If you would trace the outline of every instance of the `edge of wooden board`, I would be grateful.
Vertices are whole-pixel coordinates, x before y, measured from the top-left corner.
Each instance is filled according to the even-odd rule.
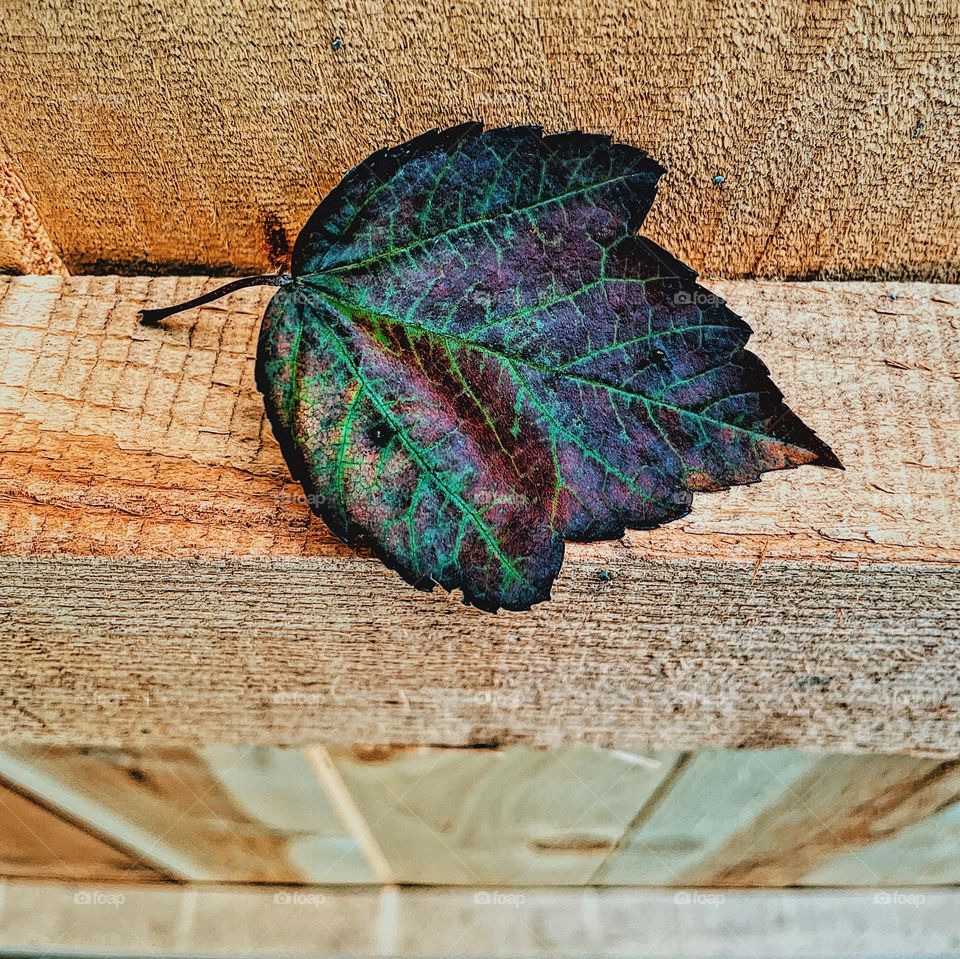
[[[0,653],[0,738],[68,743],[247,744],[363,743],[489,747],[517,743],[546,746],[580,741],[610,748],[793,747],[846,751],[956,753],[960,742],[959,633],[955,620],[960,584],[950,568],[769,562],[764,564],[675,561],[624,563],[611,581],[600,581],[592,564],[568,563],[552,601],[526,613],[489,614],[463,607],[452,595],[388,589],[392,574],[370,559],[167,561],[6,558],[0,558],[0,601],[8,613]]]
[[[892,956],[952,959],[956,954],[960,890],[892,888],[851,891],[583,890],[394,888],[379,890],[346,891],[319,887],[240,889],[209,887],[144,887],[7,883],[0,886],[0,955],[146,956],[305,956],[530,957],[642,956],[646,959],[711,959],[731,952],[782,959],[800,956],[822,959],[875,959]]]

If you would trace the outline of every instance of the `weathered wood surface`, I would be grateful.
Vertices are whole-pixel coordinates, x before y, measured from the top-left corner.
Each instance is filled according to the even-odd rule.
[[[548,746],[581,741],[626,748],[710,745],[766,747],[789,745],[835,749],[956,751],[960,736],[956,573],[925,567],[907,571],[766,561],[756,576],[752,564],[639,560],[621,557],[613,586],[597,582],[595,562],[569,562],[553,603],[526,615],[488,617],[441,595],[424,596],[399,583],[374,561],[353,558],[154,562],[138,560],[8,559],[0,560],[0,597],[6,612],[0,667],[4,680],[0,725],[2,736],[61,742],[409,743],[459,745],[523,742]]]
[[[311,0],[293,7],[218,0],[153,3],[125,0],[79,5],[13,0],[0,8],[0,142],[53,244],[73,272],[147,272],[186,266],[257,271],[281,260],[315,204],[341,175],[371,152],[434,127],[477,118],[490,124],[539,123],[550,131],[577,128],[605,132],[647,149],[670,169],[647,229],[651,236],[703,271],[716,275],[803,276],[813,274],[956,280],[960,269],[960,180],[955,173],[960,136],[957,75],[960,9],[941,0],[800,4],[790,0],[716,5],[694,0],[662,0],[626,6],[613,0],[505,0],[448,5],[420,0]]]
[[[9,953],[61,955],[320,957],[510,957],[522,959],[610,956],[649,959],[714,959],[719,955],[763,956],[769,959],[890,959],[956,959],[960,891],[887,889],[855,891],[706,892],[694,890],[573,890],[421,889],[346,891],[322,887],[246,889],[12,884],[0,885],[0,937]]]
[[[570,747],[538,752],[520,748],[501,750],[418,750],[378,755],[376,751],[341,751],[333,756],[340,774],[371,829],[397,883],[456,883],[470,885],[579,885],[589,883],[599,862],[616,846],[643,808],[669,789],[679,757],[678,753],[630,754]]]
[[[8,746],[0,750],[0,777],[44,804],[152,865],[168,877],[182,880],[234,882],[371,882],[374,878],[351,836],[346,834],[325,793],[302,755],[295,751],[214,747],[203,751],[160,749],[147,752],[68,748],[48,749]]]
[[[66,270],[42,224],[35,205],[18,174],[13,170],[13,164],[0,141],[0,273],[66,274]]]
[[[87,823],[82,827],[70,822],[31,799],[5,786],[0,786],[0,876],[7,878],[42,878],[46,880],[125,881],[158,881],[168,877],[151,869],[147,865],[88,831]]]
[[[208,285],[204,279],[48,278],[0,280],[0,592],[2,600],[0,735],[73,743],[350,742],[466,744],[492,741],[548,744],[584,740],[619,746],[794,745],[847,749],[957,751],[960,738],[957,623],[960,555],[958,287],[918,285],[725,283],[716,287],[758,330],[754,344],[795,408],[836,448],[848,471],[799,470],[766,477],[760,485],[698,498],[689,518],[615,543],[571,546],[553,601],[528,614],[482,615],[444,594],[425,596],[337,542],[307,510],[270,434],[252,377],[256,330],[266,295],[254,290],[180,318],[166,331],[137,327],[137,308],[188,296]]]
[[[19,745],[0,748],[0,877],[114,879],[130,876],[212,882],[352,884],[440,884],[496,888],[568,885],[657,885],[714,887],[834,885],[934,885],[958,881],[956,815],[960,805],[960,761],[901,756],[836,756],[788,751],[623,752],[580,747],[480,749],[357,747],[348,750],[211,747],[200,749],[109,750]]]

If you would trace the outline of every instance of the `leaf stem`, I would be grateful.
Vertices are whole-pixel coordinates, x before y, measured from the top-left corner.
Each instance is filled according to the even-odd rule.
[[[292,282],[292,275],[282,273],[251,276],[232,281],[216,289],[188,301],[175,305],[159,309],[141,310],[139,314],[141,324],[147,326],[157,326],[166,318],[186,310],[198,307],[224,296],[244,288],[264,285],[285,286]]]

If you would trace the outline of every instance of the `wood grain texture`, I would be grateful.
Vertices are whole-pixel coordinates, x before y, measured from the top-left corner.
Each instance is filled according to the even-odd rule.
[[[392,575],[373,559],[171,561],[7,558],[0,561],[0,606],[4,611],[0,674],[6,679],[0,705],[0,737],[64,742],[145,743],[409,743],[446,745],[595,743],[622,749],[797,746],[842,750],[956,752],[960,736],[958,580],[955,572],[931,567],[900,569],[767,561],[757,574],[753,563],[693,561],[621,561],[613,583],[598,582],[595,563],[568,562],[553,600],[528,614],[487,615],[461,606],[451,595],[424,595],[393,582]]]
[[[72,5],[14,0],[0,10],[0,85],[5,99],[0,138],[55,245],[72,271],[150,272],[177,267],[258,272],[281,261],[312,208],[345,171],[374,151],[436,126],[477,118],[491,125],[537,123],[552,131],[575,128],[605,132],[650,151],[670,170],[647,228],[651,236],[702,271],[716,275],[881,277],[956,280],[960,269],[960,117],[957,94],[960,10],[940,0],[812,4],[655,0],[633,8],[608,0],[475,0],[450,6],[426,0],[298,0],[265,6],[234,0],[150,3],[145,0]]]
[[[51,880],[77,880],[109,882],[140,882],[159,881],[169,877],[152,869],[123,850],[90,833],[87,829],[67,821],[43,806],[5,786],[0,786],[0,876],[7,878],[21,877]]]
[[[348,891],[325,888],[279,889],[67,886],[37,883],[0,884],[0,936],[11,952],[149,957],[161,956],[368,957],[568,959],[604,956],[652,959],[715,959],[719,955],[763,956],[769,959],[890,959],[956,959],[960,892],[949,890],[806,891],[576,890],[417,889]]]
[[[853,858],[877,841],[925,821],[943,807],[953,805],[960,797],[960,760],[941,762],[905,756],[833,756],[822,758],[810,771],[790,784],[781,797],[712,854],[684,870],[677,879],[683,885],[737,886],[783,886],[816,883],[810,876],[827,863],[845,854]],[[873,871],[867,862],[859,861],[857,870],[849,869],[845,882],[870,886],[883,885],[884,875]],[[934,876],[919,881],[937,881]]]
[[[154,864],[166,875],[180,880],[234,882],[320,882],[334,875],[339,882],[369,882],[374,879],[352,839],[344,831],[319,783],[301,756],[292,751],[215,747],[203,751],[163,748],[148,751],[35,747],[11,744],[0,750],[0,776],[36,799],[143,860]]]
[[[0,141],[0,273],[66,274],[66,270],[40,220],[39,214],[20,177],[13,169],[13,164]]]
[[[944,762],[905,756],[830,756],[786,750],[738,752],[707,750],[696,753],[667,796],[647,820],[628,833],[593,880],[613,884],[664,884],[702,886],[747,886],[929,884],[956,882],[957,816],[960,805],[960,766],[956,760]]]
[[[729,751],[708,749],[694,753],[669,792],[650,814],[626,832],[592,877],[594,882],[612,885],[680,885],[682,876],[742,831],[749,832],[758,816],[770,806],[791,795],[794,784],[824,760],[816,754],[787,750]],[[866,763],[872,757],[860,757]]]
[[[943,798],[942,807],[918,822],[902,826],[883,817],[877,822],[874,830],[876,837],[870,845],[833,856],[816,869],[806,875],[804,882],[812,885],[835,886],[862,884],[865,876],[871,876],[876,884],[889,883],[892,876],[897,876],[900,883],[914,885],[925,883],[960,885],[960,792]]]
[[[256,335],[269,292],[251,289],[174,319],[168,330],[144,329],[135,322],[139,307],[181,301],[213,285],[208,279],[33,278],[0,279],[0,554],[167,557],[286,556],[350,556],[311,515],[272,437],[253,378]],[[920,285],[723,283],[714,288],[756,328],[752,346],[767,363],[793,409],[833,446],[847,472],[811,469],[767,475],[760,485],[697,497],[690,516],[653,532],[632,532],[618,545],[569,546],[568,556],[600,564],[646,557],[912,563],[960,562],[960,335],[960,287]]]
[[[634,754],[569,747],[540,752],[516,747],[503,750],[340,750],[333,756],[338,770],[400,883],[531,886],[587,883],[602,860],[653,796],[669,782],[678,753]]]
[[[960,539],[958,288],[922,285],[727,283],[716,287],[757,329],[755,345],[796,410],[832,444],[848,467],[845,473],[805,469],[767,477],[760,485],[697,498],[692,515],[657,531],[631,533],[616,543],[572,546],[552,603],[528,615],[489,616],[460,606],[454,597],[416,593],[378,565],[340,545],[308,512],[270,434],[252,378],[256,331],[266,294],[253,290],[179,318],[169,330],[145,330],[134,322],[138,307],[184,298],[207,287],[207,279],[50,278],[0,280],[0,584],[3,621],[1,734],[65,742],[264,743],[562,743],[579,739],[627,748],[743,745],[956,752],[960,725],[957,673]]]

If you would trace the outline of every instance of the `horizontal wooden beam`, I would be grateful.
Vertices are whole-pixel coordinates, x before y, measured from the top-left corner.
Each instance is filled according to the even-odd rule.
[[[8,883],[0,886],[0,954],[142,957],[166,956],[365,957],[552,957],[621,956],[648,959],[714,959],[719,955],[761,956],[774,959],[814,956],[820,959],[955,958],[960,892],[936,888],[845,891],[591,890],[498,889],[489,887],[449,890],[419,888],[346,891],[322,887],[252,889]]]
[[[452,745],[559,744],[577,739],[616,748],[711,746],[956,751],[960,738],[960,696],[956,687],[960,640],[951,622],[956,610],[956,573],[933,569],[857,568],[851,565],[766,562],[758,573],[752,564],[620,559],[610,585],[597,580],[598,564],[569,562],[552,603],[527,615],[491,616],[458,606],[451,597],[412,592],[370,558],[327,558],[287,560],[0,559],[0,598],[11,616],[0,658],[4,687],[0,724],[3,736],[64,742],[409,743]]]
[[[419,0],[377,17],[366,0],[312,0],[287,13],[268,4],[230,5],[228,31],[220,2],[163,0],[150,8],[170,29],[144,59],[142,9],[117,0],[85,5],[81,15],[41,0],[20,0],[0,58],[0,135],[56,246],[73,273],[102,271],[105,266],[263,271],[283,261],[313,208],[347,171],[373,152],[434,128],[477,119],[491,125],[541,124],[551,133],[575,129],[608,134],[648,151],[668,169],[645,226],[653,238],[702,271],[732,276],[829,275],[944,279],[960,277],[960,199],[954,162],[960,146],[956,73],[960,36],[956,6],[948,0],[864,0],[855,7],[781,0],[735,7],[685,0],[637,6],[610,0],[502,0],[496,4],[456,5]]]
[[[89,881],[170,879],[219,883],[460,885],[468,887],[627,886],[747,887],[905,885],[939,886],[960,883],[960,761],[897,755],[838,755],[789,750],[621,751],[583,747],[480,749],[354,747],[350,749],[245,747],[115,749],[19,745],[0,747],[0,878]]]
[[[689,518],[615,543],[571,546],[553,601],[527,614],[483,615],[445,594],[418,594],[376,563],[337,542],[301,501],[268,428],[252,376],[257,327],[267,294],[251,290],[175,319],[166,331],[138,327],[136,310],[192,296],[211,285],[206,279],[31,278],[0,280],[0,584],[6,641],[0,649],[0,736],[62,742],[157,743],[358,741],[455,745],[589,741],[615,747],[796,746],[852,750],[956,752],[960,741],[958,575],[960,552],[958,287],[919,285],[724,283],[715,287],[758,331],[753,344],[794,406],[838,451],[847,472],[805,469],[767,477],[757,486],[697,497]]]

